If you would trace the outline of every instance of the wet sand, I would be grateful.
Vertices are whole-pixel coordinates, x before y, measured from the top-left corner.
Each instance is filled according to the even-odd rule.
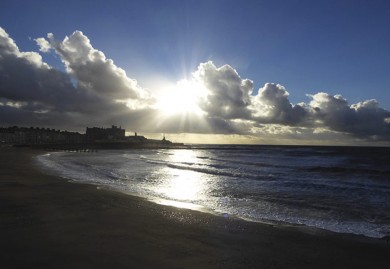
[[[35,167],[33,157],[42,152],[26,149],[4,147],[0,149],[0,268],[333,268],[388,268],[390,261],[390,245],[383,240],[350,235],[333,233],[304,227],[275,226],[250,222],[189,210],[154,204],[141,198],[119,193],[90,185],[71,183],[64,179],[46,174]]]

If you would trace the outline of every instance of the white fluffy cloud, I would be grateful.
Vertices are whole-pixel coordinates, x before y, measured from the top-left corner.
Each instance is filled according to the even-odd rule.
[[[248,79],[241,79],[237,72],[231,67],[228,64],[218,68],[210,61],[205,63],[200,64],[197,71],[194,73],[194,77],[203,84],[208,91],[207,95],[200,104],[200,107],[211,117],[215,117],[225,119],[247,119],[251,117],[251,113],[249,106],[251,103],[251,94],[253,90],[253,82]]]
[[[278,84],[266,83],[264,87],[260,88],[256,96],[253,95],[253,82],[248,79],[242,79],[234,68],[228,65],[217,68],[211,61],[199,65],[198,69],[194,74],[194,78],[208,89],[208,94],[201,101],[200,106],[207,114],[210,118],[218,118],[226,120],[238,119],[255,121],[261,123],[278,123],[282,124],[295,125],[305,120],[307,112],[303,106],[299,105],[292,105],[288,98],[289,94],[285,88]]]
[[[51,45],[50,44],[46,39],[41,37],[42,38],[39,38],[35,39],[36,42],[39,47],[39,50],[42,52],[47,52],[51,49]]]
[[[295,105],[291,104],[288,98],[289,94],[286,89],[282,86],[278,84],[266,83],[263,87],[258,90],[258,95],[254,97],[254,116],[258,122],[267,123],[275,123],[291,125],[296,125],[303,122],[307,116],[307,112],[303,106],[299,104]]]
[[[230,124],[234,123],[235,129],[244,133],[251,132],[261,134],[256,126],[260,124],[268,124],[284,126],[283,129],[295,127],[309,127],[314,131],[320,128],[331,133],[338,132],[362,138],[385,140],[390,139],[390,112],[380,107],[376,100],[368,100],[355,104],[349,105],[347,100],[340,95],[333,96],[322,92],[312,95],[308,95],[312,100],[308,103],[292,104],[288,98],[290,93],[281,85],[272,83],[267,83],[259,89],[257,95],[253,95],[253,82],[248,79],[242,79],[236,71],[228,65],[217,68],[211,61],[199,65],[198,69],[193,76],[209,90],[208,95],[203,99],[201,106],[209,118],[215,118]],[[237,126],[237,120],[241,120],[241,124]],[[319,132],[310,132],[315,135]],[[295,136],[300,135],[294,132]],[[253,127],[248,127],[249,123]]]
[[[66,66],[68,72],[76,78],[79,85],[83,90],[90,91],[108,98],[120,100],[125,100],[129,98],[134,99],[146,99],[150,95],[138,85],[136,80],[129,78],[124,70],[116,66],[112,60],[106,58],[103,52],[96,49],[92,46],[89,39],[80,31],[75,31],[72,35],[65,37],[63,41],[56,41],[53,34],[48,34],[47,39],[40,38],[36,39],[41,51],[48,51],[49,46],[59,55]]]

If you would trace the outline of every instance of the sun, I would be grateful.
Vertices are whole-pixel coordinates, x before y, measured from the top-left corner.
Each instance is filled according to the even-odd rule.
[[[185,80],[180,80],[176,85],[162,89],[158,95],[157,93],[157,108],[161,111],[167,116],[179,114],[190,114],[194,113],[199,115],[204,113],[199,106],[200,99],[205,96],[206,92],[204,87],[198,83],[191,81]]]

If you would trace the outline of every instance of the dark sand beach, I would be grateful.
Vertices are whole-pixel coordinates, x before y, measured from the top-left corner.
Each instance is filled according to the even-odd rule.
[[[33,156],[43,152],[26,149],[3,147],[0,152],[0,268],[390,268],[390,245],[383,240],[329,232],[301,227],[274,226],[228,218],[205,213],[154,204],[144,199],[88,185],[70,183],[64,179],[46,174],[34,165]]]

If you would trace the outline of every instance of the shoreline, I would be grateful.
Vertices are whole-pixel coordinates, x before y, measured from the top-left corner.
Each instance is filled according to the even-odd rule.
[[[0,255],[3,267],[10,268],[28,267],[87,268],[105,267],[126,268],[132,266],[136,268],[259,268],[344,268],[348,267],[361,268],[387,268],[390,245],[383,240],[356,235],[335,233],[315,228],[284,225],[275,225],[247,221],[231,217],[227,218],[213,214],[157,204],[146,199],[83,183],[74,184],[63,178],[46,174],[33,165],[33,157],[39,153],[43,154],[48,151],[2,147],[0,151],[0,200],[1,206],[0,217]]]
[[[178,208],[193,210],[214,215],[216,216],[234,218],[245,221],[275,226],[297,227],[301,229],[315,229],[342,234],[349,234],[355,236],[359,236],[377,239],[382,239],[386,240],[389,236],[385,233],[373,235],[372,230],[368,229],[364,230],[360,233],[352,231],[351,227],[341,227],[345,230],[338,228],[334,225],[326,226],[327,225],[319,226],[302,223],[296,223],[279,220],[275,220],[264,218],[257,218],[250,216],[242,217],[238,215],[230,214],[208,207],[209,206],[190,202],[183,202],[151,195],[149,194],[142,194],[121,188],[120,186],[102,183],[86,180],[87,181],[72,179],[71,177],[63,176],[57,173],[53,173],[44,160],[43,161],[38,157],[45,155],[49,155],[52,153],[60,153],[63,151],[48,151],[43,154],[36,155],[34,159],[38,169],[45,171],[51,175],[58,176],[69,182],[79,184],[86,184],[102,188],[132,196],[139,197],[159,205],[166,206],[170,206]],[[110,149],[109,152],[127,152],[127,149]]]

